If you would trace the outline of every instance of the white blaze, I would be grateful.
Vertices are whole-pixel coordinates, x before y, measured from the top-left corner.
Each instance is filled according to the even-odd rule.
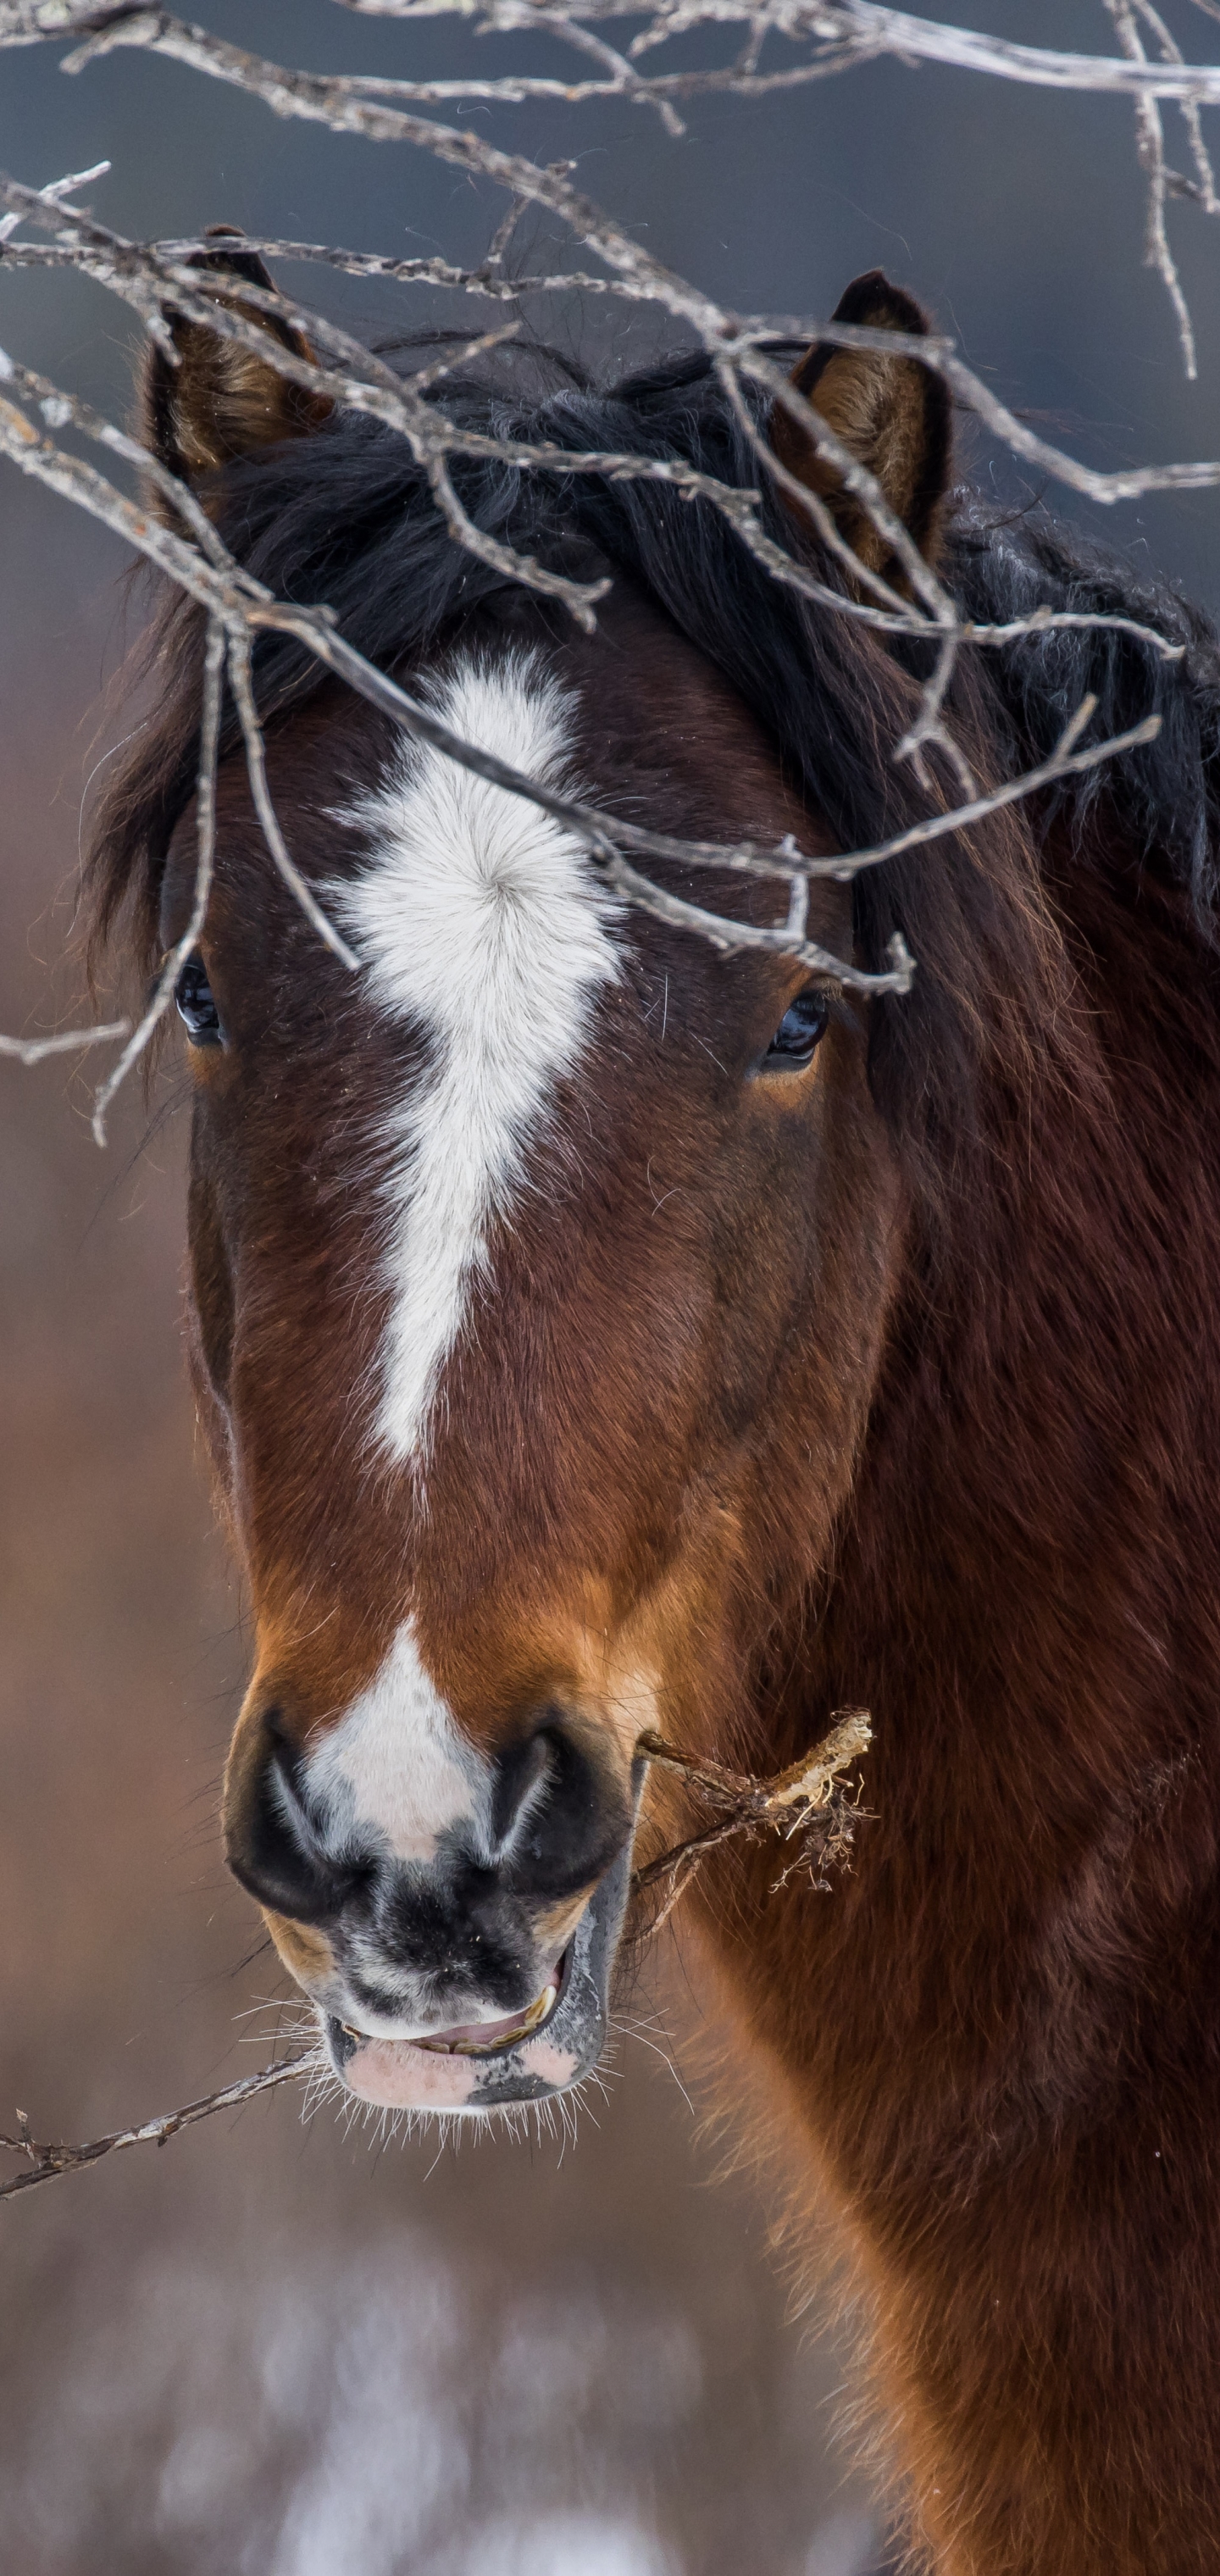
[[[349,1839],[357,1847],[370,1829],[397,1860],[427,1863],[435,1857],[438,1837],[450,1826],[467,1819],[486,1840],[490,1776],[486,1761],[462,1736],[420,1658],[410,1621],[403,1625],[376,1676],[306,1759],[309,1803],[324,1820],[326,1847],[336,1857]]]
[[[488,1269],[488,1229],[507,1215],[524,1178],[524,1148],[543,1126],[555,1084],[581,1055],[596,990],[616,978],[619,960],[607,928],[617,908],[601,897],[580,845],[557,820],[403,733],[392,773],[343,815],[370,835],[372,861],[338,899],[377,1006],[426,1036],[429,1060],[387,1112],[384,1133],[392,1147],[392,1236],[386,1264],[393,1300],[385,1341],[377,1431],[384,1450],[401,1463],[426,1455],[429,1415],[442,1365],[459,1335],[471,1285]],[[468,656],[432,688],[431,705],[455,734],[561,790],[570,772],[570,700],[537,658],[517,653],[489,663]]]

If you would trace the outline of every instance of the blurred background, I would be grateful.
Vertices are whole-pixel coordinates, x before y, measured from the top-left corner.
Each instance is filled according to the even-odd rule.
[[[833,2428],[850,2361],[823,2290],[796,2316],[761,2184],[721,2180],[700,2120],[705,2003],[678,1937],[647,1968],[575,2147],[381,2142],[324,2109],[306,2124],[292,2087],[189,2135],[31,2194],[0,2211],[0,2517],[6,2564],[37,2576],[863,2576],[884,2558],[884,2519]],[[283,1987],[250,1908],[219,1867],[214,1796],[245,1663],[241,1604],[210,1521],[180,1356],[184,1118],[174,1057],[145,1109],[133,1086],[99,1157],[79,1073],[0,1063],[0,2129],[20,2104],[39,2137],[87,2137],[233,2080],[274,2053]],[[676,269],[744,309],[828,311],[853,273],[880,263],[930,305],[997,390],[1097,465],[1220,453],[1219,228],[1187,205],[1169,216],[1199,341],[1200,383],[1186,385],[1164,291],[1141,265],[1143,212],[1129,108],[889,63],[775,101],[694,103],[681,141],[627,106],[470,111],[481,132],[540,159],[577,158],[579,183]],[[94,207],[129,235],[186,234],[211,221],[368,249],[482,257],[504,200],[410,152],[292,124],[171,64],[121,52],[70,81],[50,46],[0,54],[0,165],[31,184],[110,156]],[[48,1028],[80,995],[70,949],[82,795],[123,720],[108,685],[143,612],[118,545],[82,516],[0,466],[0,1027]],[[546,45],[355,17],[323,0],[207,0],[210,28],[294,65],[432,74],[567,67]],[[0,261],[0,343],[122,417],[135,329],[99,288],[5,272]],[[1204,493],[1112,512],[1103,533],[1213,609],[1220,603],[1220,499]],[[961,4],[952,14],[1028,42],[1106,49],[1111,25],[1092,0]],[[294,270],[287,281],[368,335],[453,317],[417,289],[374,290]],[[536,324],[610,367],[657,344],[656,321],[572,302]],[[554,227],[528,215],[514,245],[518,264],[571,255]],[[967,460],[1019,504],[1029,490],[967,434]],[[1173,22],[1197,50],[1202,21],[1180,8]]]

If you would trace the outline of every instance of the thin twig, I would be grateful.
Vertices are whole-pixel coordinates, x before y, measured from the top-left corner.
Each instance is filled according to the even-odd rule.
[[[650,1730],[640,1737],[635,1750],[651,1765],[678,1773],[690,1789],[718,1811],[714,1822],[633,1872],[632,1893],[638,1898],[661,1886],[666,1891],[659,1911],[649,1920],[650,1935],[666,1921],[708,1854],[729,1838],[772,1832],[797,1845],[814,1886],[824,1887],[826,1865],[844,1865],[850,1851],[853,1818],[859,1813],[844,1789],[843,1775],[865,1754],[873,1738],[869,1712],[855,1709],[840,1712],[826,1737],[813,1750],[783,1772],[769,1779],[737,1774],[704,1757],[687,1755]],[[792,1874],[786,1868],[781,1884]]]
[[[267,784],[263,737],[253,691],[249,634],[239,628],[231,628],[228,637],[228,675],[243,734],[247,771],[252,797],[267,846],[281,877],[322,941],[349,971],[358,972],[359,960],[318,902],[288,852]]]
[[[147,1047],[172,998],[179,974],[195,947],[204,924],[214,871],[217,771],[223,672],[226,649],[225,627],[217,617],[209,622],[205,647],[202,710],[196,792],[197,858],[192,904],[188,923],[178,942],[166,953],[151,999],[126,1048],[95,1096],[91,1129],[99,1148],[106,1143],[106,1117],[111,1101],[129,1070]]]
[[[1166,172],[1170,193],[1191,193],[1210,216],[1220,215],[1220,201],[1216,194],[1214,169],[1203,137],[1199,102],[1193,99],[1181,103],[1180,110],[1196,171],[1195,184],[1184,182],[1178,173]],[[1152,0],[1132,0],[1136,13],[1150,29],[1160,49],[1162,59],[1181,62],[1184,56]]]
[[[128,1034],[131,1024],[127,1018],[112,1022],[74,1029],[40,1039],[25,1039],[0,1033],[0,1056],[15,1058],[24,1066],[31,1067],[52,1056],[90,1047],[99,1043],[124,1037]]]
[[[913,961],[896,933],[887,970],[874,975],[792,934],[788,927],[765,928],[708,912],[645,879],[623,854],[629,848],[641,856],[791,880],[796,872],[845,878],[952,830],[964,828],[1000,807],[1154,738],[1161,720],[1154,714],[1125,734],[1081,753],[1060,744],[1048,762],[963,807],[924,819],[890,841],[862,851],[809,859],[788,850],[685,841],[654,833],[553,791],[451,733],[432,712],[349,647],[324,615],[272,601],[232,563],[227,581],[216,566],[135,507],[92,470],[40,437],[17,408],[0,398],[0,445],[25,469],[64,491],[123,533],[224,621],[229,640],[230,675],[245,737],[252,791],[269,846],[298,903],[346,965],[357,963],[322,912],[288,854],[268,792],[250,674],[250,629],[263,625],[290,634],[400,723],[470,769],[553,814],[579,834],[616,893],[676,927],[694,930],[724,950],[749,949],[790,956],[808,968],[865,992],[904,993],[910,985]]]
[[[1197,361],[1192,323],[1166,232],[1166,171],[1163,124],[1159,100],[1143,93],[1135,101],[1138,158],[1148,180],[1145,264],[1158,272],[1169,295],[1177,323],[1185,372],[1189,381],[1197,379]],[[1138,30],[1132,0],[1103,0],[1126,56],[1138,62],[1146,61],[1146,50]],[[1193,107],[1197,124],[1198,101],[1190,101],[1187,108]]]
[[[320,2052],[313,2048],[139,2126],[118,2131],[81,2145],[40,2145],[31,2138],[27,2116],[18,2112],[19,2136],[0,2135],[0,2149],[26,2156],[30,2168],[0,2183],[0,2200],[9,2199],[62,2175],[84,2169],[111,2154],[141,2144],[164,2145],[172,2136],[223,2110],[238,2106],[260,2094],[325,2070]]]

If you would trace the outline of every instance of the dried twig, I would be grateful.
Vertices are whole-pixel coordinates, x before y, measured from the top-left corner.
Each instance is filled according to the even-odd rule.
[[[1143,92],[1135,100],[1138,157],[1148,179],[1148,200],[1145,263],[1160,274],[1175,313],[1186,376],[1193,381],[1198,376],[1193,328],[1166,231],[1165,214],[1167,183],[1163,123],[1159,99]],[[1135,0],[1103,0],[1127,58],[1144,63],[1147,54],[1136,22]],[[1198,101],[1190,101],[1186,113],[1194,112],[1197,129]],[[1162,30],[1164,44],[1177,53],[1166,30]],[[1198,149],[1203,151],[1201,134]]]
[[[805,315],[743,315],[696,298],[707,325],[705,345],[725,365],[777,341],[818,340],[887,354],[909,354],[945,380],[959,400],[1016,456],[1052,480],[1104,507],[1156,493],[1220,486],[1220,458],[1099,471],[1071,456],[1008,409],[958,355],[953,339],[944,333],[916,336]],[[290,379],[400,424],[392,408],[409,404],[411,383],[385,368],[380,380],[385,401],[370,399],[367,377],[378,361],[353,341],[365,381],[325,373],[269,342],[241,312],[226,313],[214,285],[196,309],[188,297],[200,282],[184,263],[217,247],[202,237],[135,244],[95,226],[92,244],[75,209],[67,209],[55,244],[8,242],[2,254],[7,265],[76,269],[136,302],[128,286],[141,274],[165,303],[252,347]],[[488,273],[488,262],[464,270],[438,258],[401,260],[296,240],[250,236],[244,246],[268,259],[325,264],[352,276],[463,291],[499,299],[577,293],[670,303],[669,293],[656,295],[647,273],[601,276],[582,270],[559,270],[505,280]],[[681,461],[532,446],[464,430],[439,416],[432,428],[446,450],[495,455],[520,465],[664,480],[738,510],[758,495],[699,474]],[[346,337],[324,318],[280,295],[242,284],[241,304],[299,322],[309,337],[339,346]],[[0,174],[0,200],[35,222],[44,218],[43,193]],[[927,632],[927,620],[908,602],[901,618],[901,631]],[[856,564],[855,576],[884,593],[888,586]],[[870,614],[834,593],[841,614]],[[779,482],[783,477],[767,450],[768,469]],[[895,632],[892,617],[876,621]],[[975,640],[992,640],[981,628]]]
[[[537,8],[531,0],[339,0],[356,13],[412,21],[448,16],[497,33],[531,32],[540,18],[547,31],[573,43],[590,26],[647,13],[651,23],[617,59],[605,48],[606,79],[592,83],[542,82],[511,73],[497,80],[412,83],[374,75],[279,75],[277,110],[294,113],[283,84],[300,81],[298,96],[312,102],[329,93],[334,107],[389,95],[475,97],[513,104],[542,94],[573,103],[590,96],[621,95],[637,103],[725,88],[749,97],[766,88],[824,78],[887,55],[908,66],[923,60],[1032,87],[1211,104],[1220,99],[1220,67],[1169,60],[1146,63],[1029,45],[860,0],[782,0],[782,7],[755,0],[666,0],[646,13],[638,0],[582,0],[568,8]],[[138,0],[0,0],[0,47],[82,35],[86,39],[66,62],[73,70],[122,46],[151,50],[253,87],[242,74],[242,49]],[[747,46],[733,66],[664,76],[659,83],[641,78],[634,66],[650,50],[702,27],[747,29]],[[749,64],[770,34],[819,46],[811,61],[760,82]]]
[[[1081,55],[1020,45],[855,0],[785,0],[782,9],[741,0],[667,0],[623,55],[593,34],[593,23],[636,12],[626,0],[575,0],[571,7],[524,5],[524,0],[439,0],[439,5],[383,7],[370,13],[407,19],[448,14],[498,32],[544,32],[595,56],[605,77],[577,83],[529,76],[412,81],[381,75],[309,75],[278,66],[161,10],[116,1],[91,11],[43,0],[12,0],[0,14],[0,45],[89,30],[63,67],[72,72],[121,46],[152,50],[261,97],[280,115],[304,116],[376,140],[400,138],[422,144],[448,159],[506,178],[502,156],[479,138],[410,116],[395,100],[422,106],[477,99],[508,105],[549,97],[571,105],[615,95],[657,109],[671,130],[682,130],[671,101],[714,91],[749,96],[817,80],[888,53],[908,64],[931,60],[1028,84],[1131,96],[1136,106],[1138,149],[1150,183],[1149,257],[1162,274],[1175,307],[1188,373],[1193,372],[1193,336],[1163,223],[1165,191],[1195,195],[1210,213],[1216,202],[1199,122],[1200,106],[1220,98],[1220,67],[1188,64],[1149,0],[1105,0],[1124,48],[1122,58]],[[735,65],[645,76],[635,67],[641,54],[697,27],[746,26],[747,41]],[[1165,171],[1159,103],[1174,100],[1183,112],[1199,177],[1188,183]],[[765,74],[754,69],[762,46],[771,33],[818,47],[810,61]],[[1150,63],[1138,31],[1138,17],[1155,33],[1160,59]]]
[[[18,2136],[0,2135],[0,2149],[26,2157],[28,2169],[0,2183],[0,2200],[10,2198],[66,2173],[82,2170],[111,2154],[139,2144],[165,2145],[169,2138],[217,2112],[237,2106],[288,2081],[325,2071],[319,2052],[313,2048],[139,2126],[118,2131],[81,2145],[43,2145],[33,2140],[26,2114],[17,2112]]]
[[[251,648],[249,632],[239,625],[231,626],[228,639],[228,674],[242,729],[249,785],[263,834],[277,869],[303,913],[324,943],[348,970],[355,972],[360,962],[318,903],[287,850],[267,784],[262,729],[258,718],[251,673]]]
[[[95,1044],[127,1036],[131,1024],[128,1019],[120,1020],[62,1032],[40,1039],[26,1039],[0,1033],[0,1057],[14,1058],[28,1068],[52,1056],[85,1049]]]
[[[106,1142],[105,1120],[108,1108],[125,1075],[144,1050],[171,1001],[178,976],[193,951],[202,929],[213,879],[217,772],[222,682],[226,644],[224,626],[214,617],[209,625],[204,660],[203,698],[196,794],[197,860],[191,911],[185,931],[165,956],[150,1002],[124,1050],[95,1096],[92,1120],[93,1133],[99,1146]]]
[[[639,1737],[636,1750],[652,1765],[679,1773],[688,1787],[718,1812],[714,1822],[635,1871],[631,1889],[636,1898],[663,1887],[663,1901],[647,1926],[650,1935],[665,1923],[709,1852],[730,1838],[774,1833],[798,1847],[775,1886],[783,1886],[799,1867],[807,1870],[812,1884],[824,1892],[831,1883],[826,1870],[847,1865],[859,1809],[843,1778],[868,1749],[872,1739],[871,1715],[859,1709],[841,1712],[824,1740],[794,1765],[769,1779],[737,1774],[703,1757],[687,1755],[651,1731]]]

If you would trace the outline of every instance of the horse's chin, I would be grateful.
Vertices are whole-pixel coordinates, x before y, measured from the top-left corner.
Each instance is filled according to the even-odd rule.
[[[596,2065],[604,2047],[608,2023],[610,1981],[628,1894],[631,1858],[629,1845],[594,1890],[566,1952],[553,2001],[548,1990],[544,2009],[532,2007],[503,2041],[481,2045],[473,2031],[441,2044],[366,2035],[328,2014],[321,2019],[331,2066],[349,2092],[362,2101],[386,2108],[481,2115],[509,2105],[546,2099],[579,2083]]]

